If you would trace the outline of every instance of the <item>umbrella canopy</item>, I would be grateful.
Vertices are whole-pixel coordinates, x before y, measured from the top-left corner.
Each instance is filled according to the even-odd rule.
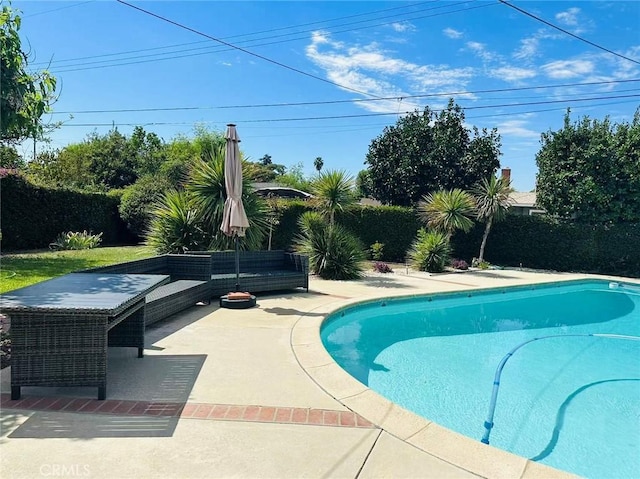
[[[225,164],[225,184],[227,196],[224,206],[222,224],[220,228],[227,236],[244,236],[249,224],[242,201],[242,187],[243,183],[242,170],[242,166],[239,148],[239,137],[235,125],[229,124],[225,135],[226,141]]]

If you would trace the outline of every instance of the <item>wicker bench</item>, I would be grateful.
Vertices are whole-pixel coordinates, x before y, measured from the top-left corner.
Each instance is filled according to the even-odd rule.
[[[309,279],[308,257],[295,253],[290,253],[280,250],[272,251],[240,251],[239,256],[239,285],[241,290],[248,291],[252,293],[267,292],[303,288],[308,291]],[[235,290],[236,278],[235,251],[210,251],[211,263],[211,297],[222,295]]]
[[[209,302],[212,295],[210,287],[211,259],[209,255],[194,255],[168,254],[107,266],[94,268],[82,271],[82,273],[137,274],[162,274],[170,276],[170,283],[157,288],[146,296],[145,317],[145,324],[149,325],[186,309],[201,301]]]

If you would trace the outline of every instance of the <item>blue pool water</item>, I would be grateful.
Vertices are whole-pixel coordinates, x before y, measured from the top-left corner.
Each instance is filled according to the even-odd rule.
[[[323,344],[335,360],[355,378],[394,402],[444,426],[479,441],[484,431],[483,424],[488,412],[496,367],[504,356],[520,343],[539,336],[594,333],[640,336],[640,286],[600,281],[583,281],[409,298],[385,299],[353,306],[334,313],[324,322],[321,332]],[[571,336],[535,341],[518,350],[509,360],[503,371],[491,437],[491,445],[545,464],[590,478],[640,478],[640,341]]]

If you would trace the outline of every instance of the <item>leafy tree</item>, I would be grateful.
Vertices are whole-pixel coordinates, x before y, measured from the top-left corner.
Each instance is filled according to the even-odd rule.
[[[55,101],[56,79],[46,70],[33,73],[28,72],[28,55],[22,51],[21,41],[18,33],[21,26],[21,18],[10,6],[4,5],[0,14],[0,142],[6,145],[20,142],[26,138],[41,137],[45,130],[45,126],[39,121],[42,115],[50,111],[51,104]]]
[[[88,144],[90,142],[89,157],[89,170],[93,177],[96,183],[104,185],[107,189],[116,188],[122,188],[132,184],[137,180],[138,176],[136,172],[136,157],[132,152],[126,137],[115,128],[105,135],[101,136],[96,133],[89,136]]]
[[[542,147],[535,157],[539,171],[537,177],[537,202],[551,214],[585,223],[640,221],[640,133],[640,108],[631,123],[612,124],[608,117],[601,121],[584,117],[579,121],[571,122],[570,111],[565,114],[563,127],[559,130],[543,133],[541,139]]]
[[[488,179],[483,179],[472,191],[476,206],[476,214],[477,218],[485,223],[485,228],[479,253],[478,262],[481,263],[484,261],[484,253],[487,240],[490,230],[493,224],[502,220],[506,215],[511,203],[510,195],[513,190],[508,179],[492,176]]]
[[[316,157],[314,161],[314,166],[317,172],[319,173],[322,169],[324,165],[324,163],[321,157]]]
[[[131,136],[128,141],[130,152],[134,157],[133,161],[135,165],[136,174],[140,177],[147,175],[153,175],[158,173],[162,165],[166,160],[166,151],[162,139],[155,133],[151,132],[147,132],[140,126],[136,126]]]
[[[148,175],[142,177],[134,184],[126,188],[122,194],[120,203],[118,207],[120,216],[127,224],[129,230],[137,236],[141,237],[147,232],[152,216],[152,212],[154,207],[165,192],[171,189],[171,185],[167,179],[156,175]]]
[[[17,169],[21,169],[25,167],[26,163],[23,158],[19,155],[14,146],[7,146],[0,143],[0,168]]]
[[[302,162],[300,162],[289,167],[284,174],[276,178],[280,184],[303,191],[309,191],[312,189],[311,185],[311,181],[304,176],[304,166]]]
[[[165,160],[160,167],[160,175],[166,178],[176,188],[181,189],[187,179],[190,170],[195,160],[199,158],[200,154],[196,145],[189,138],[182,136],[177,136],[165,145]]]
[[[259,161],[259,163],[265,166],[272,164],[272,159],[271,155],[267,154],[265,154]]]
[[[372,196],[372,184],[369,170],[361,170],[356,177],[356,196],[359,198],[363,198]]]
[[[251,180],[257,182],[272,182],[285,173],[286,169],[283,165],[271,163],[266,165],[261,162],[256,163],[246,162],[246,173]]]
[[[386,204],[409,206],[416,204],[424,195],[438,190],[457,188],[466,190],[481,179],[494,174],[499,165],[500,139],[496,129],[488,130],[469,129],[464,126],[464,111],[451,99],[446,109],[438,114],[426,107],[423,112],[417,111],[399,119],[395,126],[386,127],[381,135],[371,142],[366,158],[373,196]]]
[[[451,190],[442,190],[425,196],[418,206],[418,213],[422,220],[431,228],[444,233],[450,238],[454,231],[459,230],[467,232],[473,227],[473,222],[472,218],[475,211],[475,205],[474,200],[470,194],[460,189],[455,189]]]

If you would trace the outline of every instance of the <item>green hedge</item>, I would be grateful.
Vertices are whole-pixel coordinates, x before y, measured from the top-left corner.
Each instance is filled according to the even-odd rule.
[[[416,236],[420,223],[414,211],[409,208],[387,206],[377,207],[369,207],[353,206],[337,214],[336,221],[359,237],[363,244],[367,248],[377,241],[384,244],[383,255],[383,261],[404,261],[406,253]],[[311,204],[301,201],[291,201],[278,205],[282,214],[279,224],[274,230],[272,238],[272,249],[291,249],[295,237],[299,232],[297,221],[301,214],[312,209]]]
[[[490,232],[485,253],[485,259],[494,264],[529,268],[622,275],[640,278],[640,224],[597,225],[593,226],[560,221],[546,216],[525,216],[509,215],[506,220],[495,225]],[[478,255],[484,226],[477,225],[469,234],[456,233],[452,240],[456,257],[469,261]]]
[[[592,226],[559,221],[546,216],[531,216],[509,215],[504,221],[494,225],[489,236],[484,258],[497,265],[561,271],[585,272],[640,277],[640,224],[621,224],[610,226]],[[367,248],[377,241],[384,244],[383,260],[402,262],[421,225],[414,209],[399,207],[365,207],[355,206],[337,215],[337,221],[356,234]],[[291,249],[293,237],[298,233],[297,218],[312,206],[303,202],[290,202],[282,205],[281,210],[283,214],[273,234],[272,249]],[[452,238],[454,257],[471,262],[472,258],[478,256],[484,228],[484,224],[477,224],[469,233],[456,233]]]
[[[337,221],[355,234],[362,242],[366,248],[370,248],[373,243],[378,242],[384,244],[382,260],[386,261],[404,262],[406,254],[417,235],[417,231],[422,225],[416,214],[415,210],[411,208],[392,206],[371,207],[365,206],[354,206],[337,215]]]
[[[118,215],[119,198],[102,194],[90,194],[64,190],[50,189],[33,185],[18,175],[10,174],[0,179],[0,226],[2,233],[1,247],[5,250],[20,250],[46,248],[60,233],[68,231],[82,231],[86,230],[95,234],[102,232],[104,245],[129,244],[135,240],[127,231],[126,225]]]

